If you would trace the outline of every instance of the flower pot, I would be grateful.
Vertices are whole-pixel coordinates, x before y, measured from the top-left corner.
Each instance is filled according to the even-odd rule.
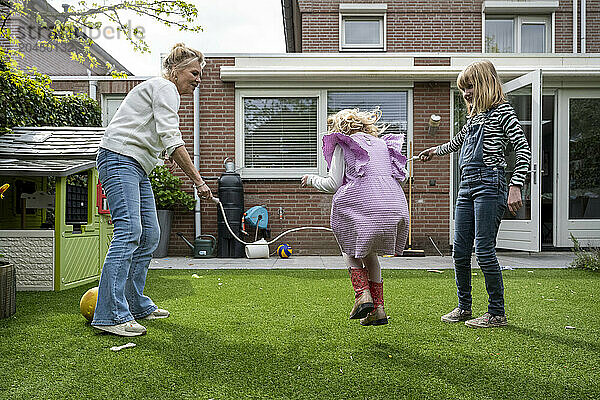
[[[167,256],[169,239],[170,239],[171,228],[171,224],[173,212],[172,210],[157,210],[159,224],[160,230],[160,235],[159,244],[157,248],[153,253],[153,258],[163,258]]]
[[[13,264],[4,264],[0,266],[0,319],[7,318],[15,314],[16,310],[16,271]]]

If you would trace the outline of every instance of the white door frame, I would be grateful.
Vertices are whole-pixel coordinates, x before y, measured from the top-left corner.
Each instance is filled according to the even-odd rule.
[[[558,95],[558,135],[556,143],[554,158],[557,163],[557,183],[554,187],[555,211],[554,219],[556,228],[554,232],[554,246],[559,247],[573,247],[570,237],[570,233],[577,238],[581,246],[600,246],[600,219],[569,219],[569,122],[570,118],[569,107],[569,100],[573,98],[600,98],[600,89],[560,89]]]
[[[530,146],[532,155],[529,174],[531,193],[531,220],[503,220],[500,226],[497,239],[497,248],[537,252],[541,250],[540,230],[541,196],[540,164],[541,156],[541,129],[542,71],[539,69],[503,84],[505,94],[520,88],[531,85],[532,114],[531,119],[531,141]]]

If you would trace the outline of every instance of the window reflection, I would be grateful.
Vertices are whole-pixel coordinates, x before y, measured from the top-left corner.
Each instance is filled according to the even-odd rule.
[[[600,98],[570,98],[569,103],[569,219],[600,219]]]

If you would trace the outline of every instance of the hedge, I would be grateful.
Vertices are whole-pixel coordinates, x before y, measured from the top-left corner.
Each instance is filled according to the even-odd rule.
[[[3,64],[4,68],[0,72],[0,119],[0,129],[4,130],[20,126],[101,126],[101,111],[96,101],[83,94],[56,97],[50,87],[51,81],[46,75],[39,74],[29,75],[21,71],[7,68]]]

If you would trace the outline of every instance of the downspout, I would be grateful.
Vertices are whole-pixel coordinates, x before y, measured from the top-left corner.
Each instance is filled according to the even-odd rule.
[[[90,80],[89,83],[89,97],[94,100],[97,101],[97,89],[98,81],[96,80]]]
[[[193,119],[194,123],[193,128],[193,138],[194,145],[193,158],[195,169],[200,170],[200,112],[199,107],[200,95],[198,86],[194,91],[193,96]],[[195,221],[195,237],[201,236],[201,208],[200,199],[195,192],[196,202],[194,211]]]
[[[580,13],[581,17],[581,28],[580,26],[581,32],[581,53],[586,53],[586,0],[581,0],[581,9]]]
[[[573,53],[577,53],[577,0],[573,0]]]
[[[96,80],[92,80],[90,79],[89,82],[89,87],[88,91],[89,95],[90,98],[97,101],[97,87],[98,81]],[[91,78],[91,72],[88,68],[87,72],[88,78],[90,78]]]

